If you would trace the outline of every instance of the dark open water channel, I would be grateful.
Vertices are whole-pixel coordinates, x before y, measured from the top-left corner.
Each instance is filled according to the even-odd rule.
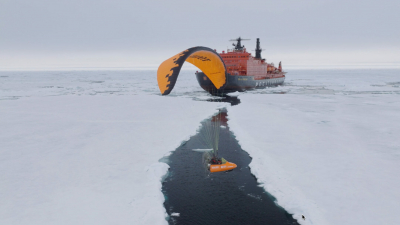
[[[222,125],[227,128],[220,128],[219,156],[237,164],[237,168],[230,172],[210,173],[205,170],[202,164],[202,157],[203,153],[191,150],[206,148],[202,139],[201,132],[205,132],[204,123],[211,123],[211,119],[204,121],[203,126],[197,135],[191,137],[190,140],[184,143],[172,153],[166,160],[170,167],[169,174],[164,180],[162,190],[165,197],[165,201],[164,205],[169,216],[168,220],[169,224],[199,224],[203,225],[212,224],[217,224],[221,225],[226,224],[267,224],[271,225],[294,224],[298,224],[294,218],[282,208],[276,205],[274,197],[268,194],[260,185],[252,174],[248,166],[251,161],[251,159],[247,153],[243,151],[232,133],[230,132],[226,117],[228,112],[222,112]],[[171,216],[172,213],[179,213],[179,216]]]

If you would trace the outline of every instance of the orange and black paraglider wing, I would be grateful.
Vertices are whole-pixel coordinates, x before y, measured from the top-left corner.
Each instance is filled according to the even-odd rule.
[[[161,93],[163,95],[167,95],[170,93],[173,88],[175,84],[181,68],[186,58],[187,53],[188,55],[188,50],[186,50],[168,59],[161,64],[158,69],[157,74],[158,85]]]
[[[218,90],[226,84],[226,71],[224,63],[218,53],[209,48],[203,47],[193,47],[182,52],[168,59],[161,64],[158,69],[157,74],[158,85],[162,95],[168,95],[172,90],[175,84],[180,71],[183,64],[186,61],[194,65],[204,72],[205,76],[206,75]]]
[[[196,66],[197,67],[207,76],[217,89],[219,89],[225,85],[226,81],[226,77],[225,72],[226,74],[225,66],[222,59],[220,57],[215,51],[200,50],[190,54],[186,60],[186,61]]]

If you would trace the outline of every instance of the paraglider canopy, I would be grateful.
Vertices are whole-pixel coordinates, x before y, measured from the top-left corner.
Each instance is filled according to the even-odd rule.
[[[162,95],[168,95],[173,89],[182,66],[185,61],[190,63],[199,68],[209,79],[213,84],[217,90],[223,89],[227,82],[226,68],[223,60],[217,52],[207,47],[193,47],[179,53],[163,62],[159,67],[157,73],[157,79],[159,88]],[[210,172],[219,172],[232,170],[237,167],[237,165],[229,162],[224,159],[222,160],[217,157],[219,139],[219,133],[221,122],[221,108],[220,113],[207,124],[205,124],[206,133],[204,136],[208,148],[203,157],[203,164],[206,165]],[[214,165],[212,159],[216,160]]]
[[[219,54],[213,50],[209,48],[205,47],[194,47],[186,50],[168,59],[161,64],[158,69],[157,74],[158,85],[162,95],[168,95],[172,90],[176,82],[178,76],[180,72],[182,66],[185,61],[190,63],[197,67],[207,76],[217,89],[220,89],[224,87],[227,81],[225,64]]]

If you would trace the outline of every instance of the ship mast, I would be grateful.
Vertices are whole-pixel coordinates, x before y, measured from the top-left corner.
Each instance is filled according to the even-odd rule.
[[[243,39],[240,37],[236,39],[232,39],[229,41],[237,41],[237,42],[236,46],[234,43],[231,45],[235,46],[235,50],[239,51],[244,50],[242,49],[246,46],[243,45],[242,47],[241,42],[242,41],[251,40],[249,39]]]

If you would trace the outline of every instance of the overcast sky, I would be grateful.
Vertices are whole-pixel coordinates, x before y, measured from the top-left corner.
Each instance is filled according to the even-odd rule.
[[[248,49],[255,49],[256,38],[260,38],[264,57],[270,62],[283,61],[284,65],[292,66],[301,65],[326,65],[369,64],[400,65],[400,0],[286,0],[274,1],[270,0],[258,1],[244,0],[240,1],[230,0],[197,1],[183,0],[166,1],[104,0],[0,0],[0,69],[15,68],[100,67],[140,67],[157,66],[165,59],[185,49],[195,46],[205,46],[215,49],[219,52],[232,45],[228,40],[239,36],[252,39],[243,43]]]

